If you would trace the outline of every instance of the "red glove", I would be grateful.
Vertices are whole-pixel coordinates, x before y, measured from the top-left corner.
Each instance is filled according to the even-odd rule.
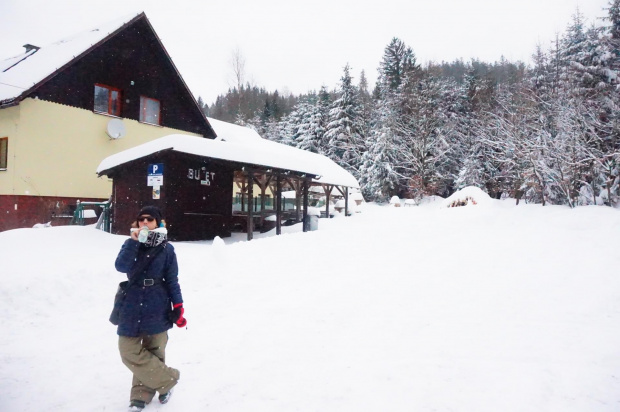
[[[172,322],[176,324],[178,328],[179,327],[185,327],[187,324],[187,320],[183,317],[184,313],[183,303],[179,303],[174,305],[173,306],[172,314],[171,318]]]

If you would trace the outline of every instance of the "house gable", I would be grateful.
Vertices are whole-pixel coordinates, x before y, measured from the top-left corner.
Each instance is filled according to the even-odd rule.
[[[216,138],[215,133],[197,104],[143,12],[119,30],[113,33],[24,93],[20,98],[32,97],[89,110],[94,110],[94,84],[101,84],[121,90],[121,106],[120,117],[139,120],[141,108],[140,97],[146,97],[160,102],[160,126],[191,132],[210,138]]]

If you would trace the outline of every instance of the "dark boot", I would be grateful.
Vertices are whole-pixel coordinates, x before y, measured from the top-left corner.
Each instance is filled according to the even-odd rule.
[[[147,404],[143,401],[139,400],[131,400],[130,403],[129,407],[128,412],[139,412],[143,411],[146,405]]]
[[[160,403],[162,404],[166,404],[168,402],[172,395],[173,391],[173,389],[170,389],[167,393],[163,394],[160,394],[158,398]]]

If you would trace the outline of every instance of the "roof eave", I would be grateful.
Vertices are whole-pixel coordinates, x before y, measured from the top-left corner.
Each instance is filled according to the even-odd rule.
[[[105,176],[111,177],[111,174],[117,169],[125,166],[133,162],[140,160],[165,152],[169,151],[173,151],[174,149],[172,146],[167,148],[163,148],[160,150],[148,153],[143,156],[131,159],[121,163],[115,165],[104,170],[98,171],[96,173],[98,177]]]
[[[14,98],[3,100],[5,101],[0,101],[0,109],[2,109],[19,105],[19,104],[23,98],[23,94],[19,96]]]
[[[222,159],[205,155],[195,154],[177,150],[173,147],[169,147],[155,152],[149,153],[138,158],[134,158],[115,165],[106,169],[96,172],[99,177],[106,176],[111,177],[114,171],[136,161],[142,160],[161,153],[166,152],[173,151],[190,156],[194,156],[216,160],[217,161],[230,163],[239,165],[242,171],[247,172],[247,169],[261,170],[272,169],[275,173],[285,176],[294,175],[301,178],[307,178],[311,180],[317,179],[319,175],[314,174],[307,172],[288,169],[283,169],[267,165],[263,165],[233,160]]]

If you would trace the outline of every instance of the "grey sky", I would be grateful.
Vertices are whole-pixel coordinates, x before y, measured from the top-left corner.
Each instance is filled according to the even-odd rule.
[[[477,58],[491,63],[504,55],[507,59],[528,61],[538,42],[547,48],[556,33],[564,31],[578,7],[588,23],[602,24],[597,18],[606,16],[607,0],[385,0],[369,3],[352,0],[317,0],[307,3],[284,0],[232,0],[215,2],[195,0],[107,0],[103,2],[88,0],[1,0],[0,8],[0,60],[23,52],[22,45],[28,43],[42,46],[133,12],[144,11],[193,93],[210,103],[234,84],[230,62],[233,50],[238,48],[244,57],[247,80],[270,91],[301,93],[319,89],[323,84],[333,89],[337,84],[345,64],[349,63],[356,82],[362,69],[373,86],[384,47],[394,37],[399,37],[414,50],[419,62]]]

